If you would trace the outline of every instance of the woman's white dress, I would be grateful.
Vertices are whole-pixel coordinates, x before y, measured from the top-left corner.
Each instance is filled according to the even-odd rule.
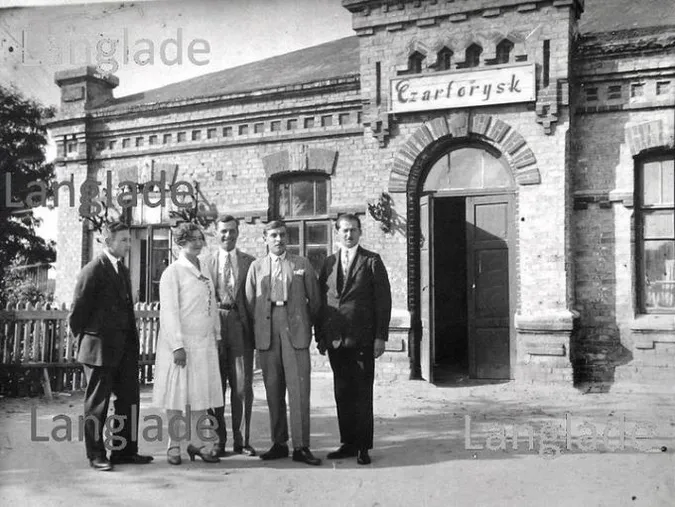
[[[201,272],[181,253],[177,260],[165,269],[160,280],[160,327],[156,353],[153,405],[160,408],[185,411],[188,404],[193,411],[223,406],[224,402],[219,367],[217,342],[220,338],[220,322],[213,284],[206,271]],[[173,361],[173,351],[182,347],[186,352],[186,367],[176,366]]]

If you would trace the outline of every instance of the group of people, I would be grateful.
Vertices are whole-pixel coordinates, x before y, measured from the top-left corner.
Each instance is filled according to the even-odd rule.
[[[326,456],[329,460],[356,457],[359,464],[369,464],[373,440],[373,389],[375,360],[385,349],[391,312],[391,293],[387,272],[379,255],[360,246],[361,224],[357,215],[343,214],[335,223],[340,250],[326,259],[318,276],[307,258],[287,252],[287,226],[279,219],[266,224],[262,233],[269,253],[258,260],[236,248],[239,231],[237,219],[226,214],[215,223],[220,243],[218,253],[204,257],[205,236],[199,226],[188,222],[178,225],[173,237],[181,253],[163,272],[160,282],[160,326],[154,374],[153,405],[166,410],[168,429],[167,461],[175,466],[182,462],[180,441],[189,441],[186,451],[190,459],[214,463],[227,456],[224,393],[230,388],[233,453],[257,456],[250,442],[254,349],[258,351],[269,410],[272,446],[259,457],[266,461],[290,456],[286,396],[288,392],[292,460],[312,465],[322,463],[310,450],[310,351],[313,330],[319,352],[328,356],[333,373],[341,446]],[[139,340],[135,322],[129,274],[122,261],[130,249],[130,232],[122,223],[111,223],[103,230],[104,252],[84,267],[79,275],[69,324],[78,341],[78,361],[82,363],[87,382],[84,405],[86,450],[90,465],[97,470],[112,470],[115,464],[146,464],[154,458],[138,454],[137,436],[139,396],[138,373]],[[103,435],[111,393],[115,395],[115,417],[123,423],[114,433],[124,445],[112,446],[109,459]]]

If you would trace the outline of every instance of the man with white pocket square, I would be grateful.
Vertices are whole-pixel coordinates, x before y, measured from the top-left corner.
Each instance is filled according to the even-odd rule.
[[[322,461],[313,456],[309,448],[310,428],[310,375],[311,371],[309,348],[312,338],[312,327],[319,315],[321,304],[318,281],[310,262],[305,258],[286,252],[287,231],[285,223],[277,219],[264,226],[263,236],[270,254],[253,261],[248,273],[245,289],[249,314],[253,316],[255,345],[258,350],[270,415],[272,447],[260,456],[264,461],[289,457],[288,428],[285,397],[287,389],[290,407],[291,435],[294,449],[292,460],[318,466]]]

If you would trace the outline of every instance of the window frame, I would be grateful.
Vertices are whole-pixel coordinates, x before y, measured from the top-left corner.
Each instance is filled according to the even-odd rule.
[[[669,309],[660,307],[652,308],[647,307],[646,261],[645,243],[650,240],[645,238],[645,217],[649,211],[672,211],[675,222],[675,203],[650,205],[643,204],[644,190],[642,182],[645,165],[649,163],[673,160],[673,152],[658,151],[641,156],[635,161],[634,182],[634,214],[635,246],[635,272],[636,304],[637,314],[648,315],[675,315],[675,306]],[[673,236],[669,238],[664,238],[663,241],[675,241],[675,223],[673,223]]]
[[[325,248],[327,256],[331,255],[333,246],[333,235],[332,230],[333,224],[329,212],[331,197],[331,177],[323,172],[310,172],[299,174],[284,174],[274,178],[272,182],[273,199],[272,206],[274,218],[282,220],[289,226],[298,226],[298,245],[286,245],[294,249],[298,246],[298,255],[308,258],[308,248],[324,246],[324,244],[308,243],[306,239],[308,235],[308,226],[315,224],[325,224],[327,229]],[[281,208],[281,189],[283,185],[309,181],[313,182],[322,181],[326,184],[326,206],[325,213],[299,216],[283,216]],[[315,183],[313,187],[314,210],[316,210],[317,192],[317,187]],[[320,266],[314,266],[318,276]]]

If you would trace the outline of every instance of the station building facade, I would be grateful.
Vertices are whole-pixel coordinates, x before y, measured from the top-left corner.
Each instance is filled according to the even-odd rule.
[[[265,254],[261,231],[266,221],[282,217],[289,225],[289,249],[309,258],[316,267],[337,247],[332,228],[340,213],[358,213],[363,223],[362,245],[381,253],[392,283],[394,310],[387,352],[378,365],[379,376],[433,380],[458,372],[477,379],[512,379],[527,383],[572,382],[586,379],[664,383],[675,381],[675,182],[673,165],[675,101],[675,32],[653,8],[667,3],[587,0],[420,0],[414,1],[342,0],[353,17],[354,36],[126,97],[114,97],[117,78],[90,67],[61,71],[54,77],[62,96],[59,115],[48,127],[58,146],[56,181],[72,181],[77,195],[84,180],[100,181],[100,205],[132,222],[134,244],[128,260],[137,302],[157,302],[160,271],[173,257],[170,226],[183,209],[171,200],[171,188],[195,194],[201,221],[226,213],[240,218],[240,248],[258,257]],[[80,215],[92,205],[85,200],[80,207],[59,206],[57,301],[70,302],[78,270],[99,250],[91,222]],[[103,187],[115,189],[108,199]]]

